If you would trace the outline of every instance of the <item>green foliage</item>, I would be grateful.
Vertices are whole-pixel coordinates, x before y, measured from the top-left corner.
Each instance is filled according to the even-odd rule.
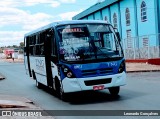
[[[23,48],[24,46],[24,42],[20,42],[20,48]]]

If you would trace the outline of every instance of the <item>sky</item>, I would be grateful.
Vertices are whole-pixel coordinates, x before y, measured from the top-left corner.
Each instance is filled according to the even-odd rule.
[[[48,24],[55,21],[67,20],[71,20],[73,16],[74,16],[88,8],[93,5],[97,3],[98,0],[0,0],[0,47],[5,46],[19,45],[23,40],[24,34],[25,34],[35,29]]]

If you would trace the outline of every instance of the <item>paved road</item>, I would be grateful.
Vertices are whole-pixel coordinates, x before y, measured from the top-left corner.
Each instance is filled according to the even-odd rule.
[[[79,94],[72,98],[76,98],[71,102],[63,102],[53,95],[51,95],[49,91],[40,89],[37,89],[35,85],[35,81],[30,79],[25,73],[24,66],[23,64],[13,63],[6,63],[0,62],[0,73],[6,76],[6,79],[0,81],[0,94],[14,95],[21,96],[25,97],[31,100],[37,105],[41,107],[46,110],[101,110],[159,110],[160,108],[160,72],[139,73],[135,73],[127,74],[127,85],[121,88],[121,91],[119,97],[113,97],[109,94],[108,90],[105,90],[100,92],[90,93],[92,92],[87,92],[83,94]],[[87,116],[85,117],[76,117],[77,118],[86,119],[102,119],[111,118],[109,117],[103,117],[105,116],[97,117],[93,117]],[[132,119],[132,118],[136,119],[147,118],[145,117],[124,117],[123,115],[122,119]],[[74,119],[76,118],[75,117],[64,117],[60,116],[62,117],[57,117],[55,118],[62,119]],[[111,117],[115,119],[119,119],[119,117]],[[160,117],[153,117],[158,119]]]

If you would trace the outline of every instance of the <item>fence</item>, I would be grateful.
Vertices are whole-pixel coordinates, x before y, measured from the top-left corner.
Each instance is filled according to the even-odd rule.
[[[160,58],[160,34],[155,34],[157,35],[153,34],[155,35],[148,35],[137,37],[133,37],[122,40],[122,45],[124,50],[125,58],[128,59],[147,59],[156,58]]]

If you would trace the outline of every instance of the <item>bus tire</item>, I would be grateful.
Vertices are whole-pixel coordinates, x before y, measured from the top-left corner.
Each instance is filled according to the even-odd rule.
[[[36,86],[39,90],[41,88],[41,84],[38,82],[34,71],[32,70],[33,79],[36,80]]]
[[[43,88],[42,87],[41,83],[38,82],[36,78],[36,87],[39,89]]]
[[[120,86],[116,87],[113,87],[109,88],[109,91],[111,95],[116,96],[118,95],[120,90]]]
[[[32,76],[34,77],[31,77],[35,80],[36,80],[36,76],[34,70],[32,70]]]
[[[57,78],[55,79],[55,83],[56,91],[55,89],[56,94],[58,97],[59,98],[64,101],[67,101],[67,98],[66,93],[64,93],[62,85],[61,85],[59,80]]]

